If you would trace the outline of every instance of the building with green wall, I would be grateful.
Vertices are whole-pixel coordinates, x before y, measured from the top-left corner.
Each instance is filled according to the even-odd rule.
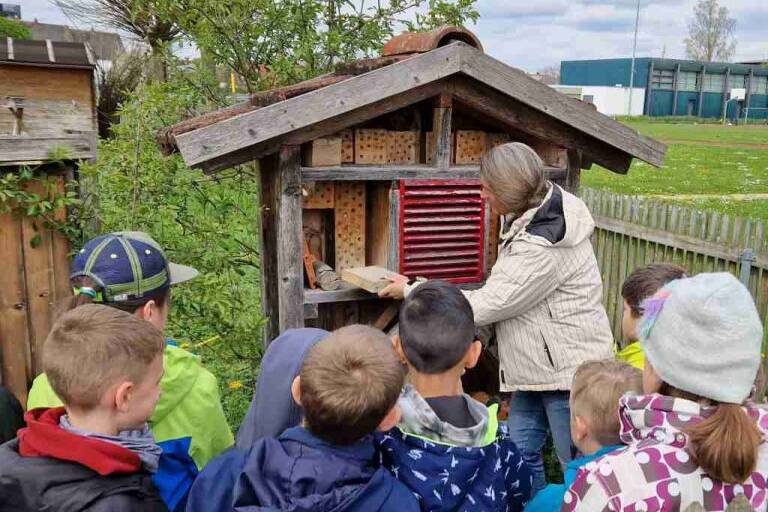
[[[650,116],[695,116],[707,118],[721,118],[727,108],[727,118],[768,119],[768,110],[768,67],[757,64],[735,64],[652,58],[636,58],[635,62],[634,87],[644,89],[644,114]],[[570,86],[593,86],[630,87],[631,58],[615,59],[565,61],[561,63],[560,84]],[[746,88],[746,99],[729,101],[731,89]]]

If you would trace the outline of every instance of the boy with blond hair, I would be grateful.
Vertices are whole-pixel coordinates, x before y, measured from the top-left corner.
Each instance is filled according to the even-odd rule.
[[[16,439],[0,447],[0,510],[29,511],[47,510],[54,511],[166,511],[165,506],[150,478],[157,469],[161,452],[146,424],[160,396],[159,384],[163,374],[163,336],[154,326],[125,312],[100,305],[86,305],[63,314],[54,325],[45,343],[43,366],[56,393],[63,401],[64,407],[31,410],[26,415],[27,427],[20,430]]]
[[[264,438],[257,441],[248,452],[234,449],[213,460],[199,476],[191,490],[186,512],[240,509],[311,511],[419,511],[417,499],[385,469],[379,466],[372,435],[375,430],[387,431],[396,425],[400,417],[397,401],[404,379],[404,373],[388,338],[381,332],[366,326],[357,325],[343,328],[331,333],[311,348],[304,359],[299,376],[294,379],[291,389],[292,397],[303,410],[303,425],[287,429],[277,438]]]
[[[624,362],[610,359],[598,361],[591,361],[580,365],[574,376],[570,394],[571,432],[573,442],[583,456],[568,463],[564,474],[565,484],[550,484],[537,494],[525,509],[526,512],[559,510],[567,488],[572,484],[580,468],[602,456],[623,447],[619,436],[620,428],[618,411],[620,398],[627,393],[642,394],[642,373],[637,369]]]

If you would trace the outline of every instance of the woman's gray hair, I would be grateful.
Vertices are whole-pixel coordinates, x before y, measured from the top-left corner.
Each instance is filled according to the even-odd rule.
[[[539,205],[543,200],[548,190],[548,183],[544,173],[544,164],[535,151],[525,144],[517,142],[513,142],[497,146],[486,153],[482,158],[480,164],[481,177],[499,201],[508,209],[508,213],[518,216],[526,211]]]

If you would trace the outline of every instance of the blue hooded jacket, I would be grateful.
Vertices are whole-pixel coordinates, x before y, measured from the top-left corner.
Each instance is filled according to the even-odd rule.
[[[418,500],[385,469],[379,467],[372,436],[350,446],[333,446],[314,436],[302,426],[286,430],[278,439],[265,438],[257,441],[248,452],[234,449],[211,462],[199,476],[192,488],[187,505],[187,512],[222,511],[249,512],[279,510],[295,512],[377,512],[415,512],[419,510]]]
[[[316,343],[328,335],[328,331],[311,328],[300,328],[298,329],[289,329],[275,339],[268,347],[262,359],[261,368],[253,398],[246,415],[237,433],[236,442],[238,448],[248,450],[256,440],[266,437],[278,437],[286,429],[300,424],[302,417],[301,409],[294,401],[291,394],[291,384],[300,371],[306,354]]]
[[[497,423],[497,405],[486,407],[467,396],[467,405],[485,423],[479,436],[469,444],[474,434],[468,429],[458,429],[440,420],[427,404],[407,385],[399,402],[403,415],[400,425],[385,434],[377,434],[377,445],[383,464],[420,499],[420,506],[422,511],[483,511],[518,512],[522,511],[531,494],[532,476],[518,449],[507,433],[506,425]],[[451,438],[464,443],[450,442]]]

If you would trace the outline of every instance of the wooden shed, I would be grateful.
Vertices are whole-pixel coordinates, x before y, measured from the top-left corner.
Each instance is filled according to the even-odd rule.
[[[659,167],[664,159],[665,146],[528,77],[525,73],[484,54],[476,36],[461,28],[445,27],[431,33],[405,33],[386,43],[382,57],[339,65],[334,72],[302,83],[253,95],[248,102],[186,121],[159,133],[159,142],[168,152],[179,151],[188,165],[211,172],[259,159],[262,191],[263,305],[269,319],[266,341],[286,329],[308,325],[332,328],[359,321],[383,327],[391,320],[393,308],[370,292],[348,285],[329,291],[307,288],[303,258],[304,248],[339,271],[345,268],[378,265],[409,276],[450,279],[464,286],[480,286],[495,258],[500,223],[480,198],[479,158],[487,149],[509,140],[528,143],[542,156],[550,179],[575,192],[581,170],[596,163],[618,173],[626,173],[634,157]]]
[[[22,41],[0,38],[0,174],[15,173],[27,165],[39,177],[26,185],[26,191],[44,197],[51,192],[64,193],[66,180],[75,178],[78,160],[96,158],[96,119],[94,73],[93,62],[84,44],[43,41]],[[53,320],[54,304],[69,294],[69,243],[62,234],[46,228],[43,222],[20,211],[0,214],[0,258],[3,268],[0,272],[0,383],[12,390],[24,404],[29,383],[41,370],[41,348]],[[61,210],[54,213],[57,220],[65,220],[66,212]],[[50,162],[55,153],[56,164]]]

